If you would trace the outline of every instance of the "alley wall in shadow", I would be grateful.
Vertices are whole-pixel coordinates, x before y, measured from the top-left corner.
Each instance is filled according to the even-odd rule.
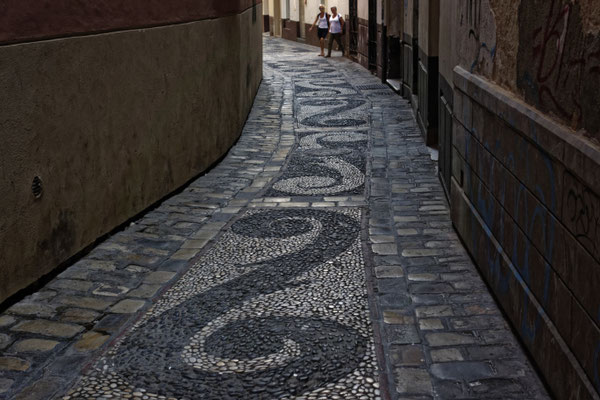
[[[225,154],[239,136],[262,77],[262,4],[255,0],[192,2],[185,0],[170,2],[127,2],[108,0],[81,5],[72,0],[60,0],[49,13],[43,2],[15,1],[0,18],[0,89],[3,99],[0,111],[0,141],[2,148],[0,169],[0,302],[47,274],[102,236],[178,188],[203,171]]]

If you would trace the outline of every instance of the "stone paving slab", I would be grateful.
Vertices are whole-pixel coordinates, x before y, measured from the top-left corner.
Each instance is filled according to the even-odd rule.
[[[39,291],[0,314],[0,398],[46,399],[55,398],[200,398],[397,399],[458,398],[539,399],[548,396],[453,231],[444,195],[408,104],[357,64],[338,57],[326,60],[316,56],[315,48],[265,37],[264,79],[239,142],[215,168],[98,246]]]
[[[452,228],[448,207],[442,187],[437,178],[436,165],[425,146],[409,105],[395,96],[371,96],[372,120],[381,122],[371,130],[371,168],[369,204],[369,232],[378,289],[375,298],[380,313],[376,322],[384,332],[392,326],[414,326],[419,334],[412,340],[394,340],[396,336],[383,335],[384,368],[389,376],[389,398],[430,398],[541,399],[549,396]],[[395,286],[403,296],[389,297]],[[390,234],[394,237],[393,243],[388,241]],[[382,284],[387,280],[395,280],[390,284]],[[388,246],[380,247],[383,240]]]

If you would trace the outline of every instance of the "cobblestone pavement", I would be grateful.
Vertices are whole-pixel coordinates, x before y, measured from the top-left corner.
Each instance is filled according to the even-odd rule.
[[[0,397],[21,399],[92,398],[266,399],[271,398],[331,399],[424,399],[431,398],[540,399],[548,396],[453,231],[443,193],[435,173],[435,165],[421,139],[408,104],[358,65],[341,58],[321,59],[314,48],[265,37],[264,80],[239,142],[214,169],[100,245],[33,295],[14,305],[0,316]]]

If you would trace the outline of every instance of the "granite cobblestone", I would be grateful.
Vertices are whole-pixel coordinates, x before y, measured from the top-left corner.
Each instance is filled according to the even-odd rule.
[[[239,142],[222,162],[179,194],[169,199],[99,245],[87,255],[59,275],[37,293],[16,304],[0,316],[0,339],[0,346],[7,355],[20,354],[26,348],[39,348],[34,358],[31,352],[24,352],[25,360],[10,357],[0,364],[6,366],[0,373],[0,398],[52,398],[56,388],[54,377],[60,374],[62,386],[78,376],[77,366],[81,360],[91,360],[110,338],[131,323],[133,317],[146,302],[158,296],[161,288],[188,266],[189,259],[210,243],[239,207],[243,206],[255,196],[256,190],[248,191],[249,196],[244,196],[246,189],[255,189],[265,184],[278,173],[293,142],[293,136],[280,136],[284,80],[280,77],[275,77],[261,88]],[[74,357],[66,346],[70,341],[79,352],[85,349],[85,354]],[[70,368],[61,368],[63,364],[75,361]],[[10,347],[20,337],[27,337]]]
[[[386,292],[377,293],[376,302],[384,312],[381,324],[387,324],[385,310],[401,308],[403,315],[414,317],[421,344],[417,344],[423,355],[423,363],[406,364],[403,350],[382,334],[382,339],[388,372],[391,398],[499,398],[548,398],[546,391],[470,260],[453,230],[443,190],[437,178],[436,166],[422,140],[409,104],[398,98],[380,97],[372,100],[378,107],[370,117],[380,119],[382,129],[371,136],[371,163],[374,177],[370,180],[371,193],[369,206],[372,211],[369,222],[371,247],[376,255],[378,242],[376,235],[388,231],[394,232],[399,254],[387,262],[385,254],[374,258],[376,280],[387,279],[380,271],[385,264],[392,264],[401,269],[408,284],[405,289],[411,301],[398,297],[398,304],[394,304]],[[504,360],[508,360],[519,372],[502,367]],[[501,390],[501,385],[507,385],[507,391]]]
[[[210,264],[213,253],[227,248],[234,228],[251,244],[272,223],[282,231],[300,229],[301,233],[282,248],[266,247],[284,253],[301,244],[305,233],[334,216],[340,227],[321,239],[333,247],[348,240],[350,221],[362,221],[362,232],[347,252],[325,263],[325,271],[338,271],[336,277],[309,270],[287,282],[278,282],[283,289],[267,296],[286,295],[285,305],[297,313],[305,303],[316,307],[281,323],[268,326],[264,315],[254,320],[272,330],[276,342],[280,330],[327,329],[327,333],[353,349],[361,349],[362,359],[355,358],[354,350],[347,355],[357,365],[342,379],[297,398],[389,399],[502,398],[542,399],[548,396],[453,230],[443,190],[437,178],[435,164],[424,145],[410,107],[361,67],[344,59],[313,60],[312,48],[271,38],[265,40],[265,77],[239,141],[219,164],[184,189],[104,241],[38,291],[0,314],[0,398],[54,399],[78,381],[84,366],[119,354],[123,333],[135,334],[135,328],[151,320],[158,307],[179,322],[153,335],[156,342],[163,333],[175,342],[186,325],[175,308],[186,303],[187,275]],[[123,386],[122,397],[155,397],[146,387],[128,387],[120,377],[90,373],[64,399],[75,398],[73,393],[106,394]],[[260,376],[246,398],[290,398],[296,387],[311,387],[309,376],[294,372],[284,384],[269,384]],[[186,361],[195,365],[209,382],[215,365],[223,371],[240,373],[242,366],[212,359],[190,344]],[[246,334],[256,327],[237,323],[240,317],[233,315],[218,328],[246,345]],[[319,285],[354,289],[358,292],[310,291],[302,301],[293,296],[311,276]],[[322,86],[332,79],[339,88],[337,96],[318,99],[319,88],[305,75],[315,73]],[[242,264],[245,270],[213,269],[213,280],[253,273],[254,264]],[[332,355],[327,336],[323,333],[322,352],[315,352],[306,366]],[[226,341],[200,337],[193,340],[210,340],[225,355],[233,351]],[[306,266],[292,257],[276,268],[279,274],[291,265]],[[322,372],[334,376],[346,367],[340,361]],[[316,323],[306,316],[320,312],[335,318]],[[241,398],[242,388],[233,386],[222,398]],[[336,307],[359,308],[365,300],[364,310],[350,316]],[[140,372],[150,385],[154,377],[151,365]],[[282,346],[293,355],[304,342],[288,343]],[[239,244],[228,256],[244,258],[244,246]],[[363,345],[351,329],[370,332]],[[198,374],[190,371],[181,381],[198,382]],[[255,218],[258,222],[250,234],[243,223]],[[270,353],[266,362],[277,366],[279,353]],[[261,376],[254,364],[246,364],[246,369]],[[359,324],[371,318],[373,331]],[[149,360],[152,356],[142,351],[134,356]],[[196,319],[211,311],[197,309]],[[261,351],[277,345],[264,341]],[[144,338],[136,337],[131,342],[145,345]],[[327,174],[334,170],[341,183]],[[222,303],[207,297],[218,309]],[[338,115],[332,120],[323,109]],[[224,386],[217,379],[214,391]],[[256,260],[257,249],[248,260]],[[297,64],[300,57],[308,66]],[[132,361],[123,355],[123,364]],[[258,278],[252,283],[262,287]],[[277,281],[277,273],[268,278]]]

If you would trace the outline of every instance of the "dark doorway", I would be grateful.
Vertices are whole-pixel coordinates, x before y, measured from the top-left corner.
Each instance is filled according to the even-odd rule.
[[[382,83],[386,83],[387,78],[388,60],[387,28],[385,11],[386,9],[386,4],[385,0],[381,0],[381,22],[382,20],[381,29],[381,35],[380,60],[379,62],[381,66],[381,79]]]
[[[349,54],[353,59],[357,59],[358,49],[358,38],[359,30],[358,21],[358,17],[357,0],[350,0],[349,3],[349,40]]]
[[[369,70],[377,70],[377,0],[369,0],[369,15],[368,48],[368,58]]]
[[[412,83],[411,81],[412,93],[414,95],[418,95],[419,91],[418,89],[419,53],[418,37],[419,15],[419,0],[414,0],[413,7],[413,17],[412,58]]]

